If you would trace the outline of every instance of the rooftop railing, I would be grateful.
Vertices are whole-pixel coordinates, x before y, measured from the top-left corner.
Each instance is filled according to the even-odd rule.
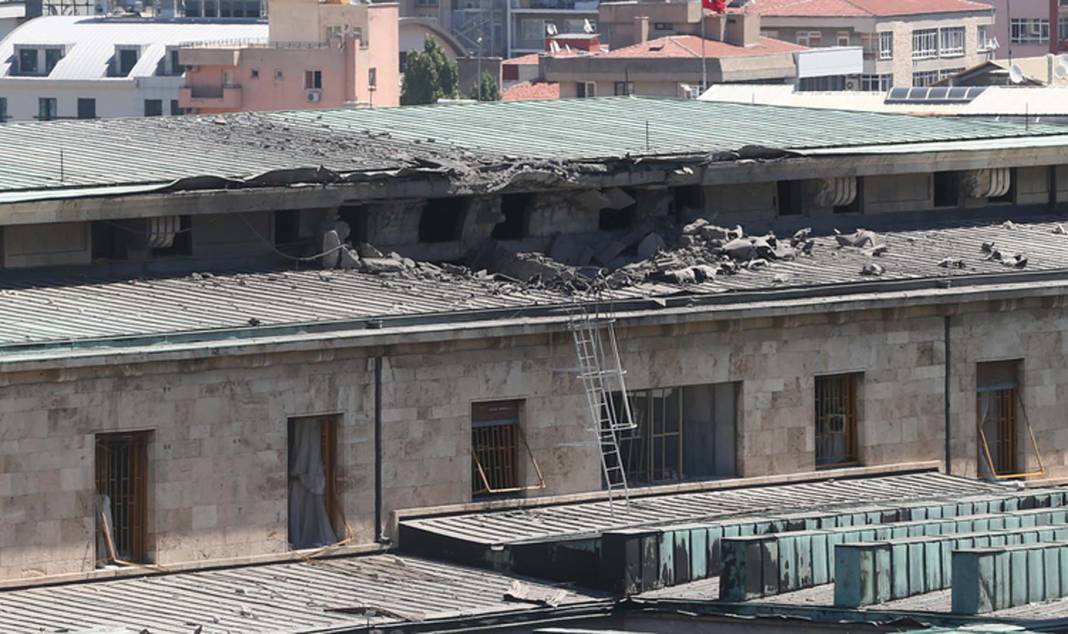
[[[295,49],[324,49],[330,47],[330,43],[318,42],[299,42],[269,41],[265,38],[239,38],[237,39],[227,39],[208,41],[202,41],[182,42],[178,44],[178,48],[196,49],[231,48]]]

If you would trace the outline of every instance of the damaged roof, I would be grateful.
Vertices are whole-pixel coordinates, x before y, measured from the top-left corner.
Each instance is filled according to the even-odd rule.
[[[451,272],[420,262],[415,270],[380,274],[346,270],[259,271],[113,279],[50,274],[8,275],[0,284],[0,356],[28,347],[103,344],[114,345],[126,338],[204,340],[228,336],[266,336],[288,330],[307,332],[353,327],[352,323],[388,318],[393,325],[415,322],[453,325],[478,319],[501,319],[544,314],[572,301],[563,291]],[[843,296],[885,288],[933,288],[960,285],[1049,278],[1068,270],[1068,230],[1063,216],[975,218],[946,216],[894,228],[877,229],[873,244],[863,248],[841,247],[833,232],[812,235],[811,255],[798,254],[793,260],[771,260],[696,283],[644,282],[612,291],[604,297],[618,301],[617,310],[626,310],[627,302],[676,297],[690,303],[703,297],[718,304],[772,298],[772,292]],[[983,243],[993,243],[1004,260],[993,260]],[[874,277],[861,272],[875,263],[883,273]],[[1014,267],[1016,253],[1028,258],[1025,267]]]
[[[633,161],[643,156],[694,155],[710,160],[738,160],[737,151],[754,146],[789,152],[865,146],[902,147],[922,143],[952,144],[980,140],[1016,145],[1025,137],[1056,137],[1051,141],[1068,145],[1063,127],[1036,125],[1026,128],[1009,123],[805,109],[645,97],[606,97],[538,102],[455,104],[397,108],[316,110],[177,117],[10,123],[0,128],[0,203],[53,197],[109,193],[116,187],[129,194],[136,185],[142,190],[300,184],[360,180],[427,169],[491,189],[503,187],[525,162],[566,163]]]
[[[405,556],[375,555],[181,573],[0,592],[0,630],[7,633],[122,631],[185,634],[189,633],[260,632],[278,633],[355,631],[390,625],[430,623],[438,620],[491,619],[498,623],[555,609],[602,603],[606,599],[597,593],[561,588],[495,573]],[[525,596],[542,600],[516,600],[512,596]]]

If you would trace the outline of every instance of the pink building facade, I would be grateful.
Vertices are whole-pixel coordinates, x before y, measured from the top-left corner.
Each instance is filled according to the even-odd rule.
[[[323,108],[397,106],[400,98],[398,7],[395,3],[372,4],[352,2],[309,0],[271,0],[269,8],[269,37],[265,41],[217,42],[182,48],[179,52],[179,62],[187,67],[185,87],[180,92],[179,101],[182,108],[199,113]]]

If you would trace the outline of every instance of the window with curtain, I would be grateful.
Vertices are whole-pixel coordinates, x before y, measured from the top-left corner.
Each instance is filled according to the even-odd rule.
[[[316,548],[337,543],[339,539],[340,527],[343,523],[338,502],[336,458],[338,416],[313,416],[295,418],[288,420],[288,536],[290,547],[294,549]]]

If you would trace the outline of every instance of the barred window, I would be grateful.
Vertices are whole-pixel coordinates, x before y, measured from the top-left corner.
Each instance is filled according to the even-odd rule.
[[[815,459],[817,467],[823,467],[853,463],[857,461],[858,388],[862,375],[861,373],[816,376],[815,387]]]
[[[1043,44],[1049,42],[1050,32],[1050,23],[1049,19],[1039,18],[1012,18],[1010,24],[1010,39],[1012,44]]]
[[[516,490],[519,486],[518,462],[520,437],[520,400],[479,403],[472,404],[472,493],[477,496]]]
[[[940,56],[945,57],[962,56],[965,52],[965,31],[964,27],[950,27],[939,29],[940,37],[939,52]]]
[[[128,433],[102,434],[96,436],[95,459],[95,476],[98,499],[98,552],[97,559],[100,563],[123,562],[146,562],[147,490],[147,448],[150,432]]]
[[[912,37],[913,48],[912,55],[912,59],[924,59],[938,57],[938,29],[921,29],[913,32]]]

